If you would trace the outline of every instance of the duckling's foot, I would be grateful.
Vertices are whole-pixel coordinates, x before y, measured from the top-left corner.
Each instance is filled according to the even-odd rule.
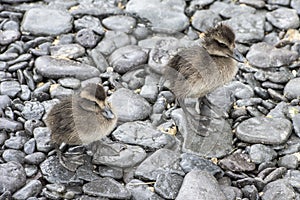
[[[65,154],[67,155],[62,155],[62,153],[58,153],[58,157],[61,165],[67,169],[74,172],[80,166],[84,164],[84,156],[82,155],[71,155]]]

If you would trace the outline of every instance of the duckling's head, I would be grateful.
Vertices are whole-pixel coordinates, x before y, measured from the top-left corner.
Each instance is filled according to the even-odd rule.
[[[106,93],[102,85],[98,84],[88,84],[87,86],[83,87],[80,93],[79,92],[79,96],[81,99],[79,104],[84,110],[93,111],[91,112],[101,113],[107,120],[113,119],[116,117],[112,110],[110,103],[107,102],[106,97]]]
[[[206,32],[204,34],[202,46],[207,50],[210,55],[215,56],[226,57],[230,57],[242,63],[243,57],[239,52],[235,50],[235,35],[233,31],[229,26],[222,24],[220,24],[213,28],[211,28]]]

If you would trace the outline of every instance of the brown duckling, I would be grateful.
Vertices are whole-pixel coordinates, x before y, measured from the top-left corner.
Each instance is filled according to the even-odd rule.
[[[203,37],[202,46],[196,46],[182,50],[170,60],[163,73],[163,77],[165,80],[165,86],[169,88],[175,95],[180,105],[186,114],[190,115],[186,108],[184,101],[185,98],[199,98],[204,96],[218,87],[223,85],[233,79],[238,70],[237,61],[242,62],[243,56],[235,50],[235,35],[232,29],[226,25],[221,24],[213,28],[212,28],[205,32]],[[190,117],[195,118],[195,115]]]
[[[51,109],[46,120],[46,125],[51,129],[51,139],[54,144],[59,145],[63,143],[71,145],[86,145],[107,136],[115,127],[117,121],[117,117],[114,112],[110,104],[106,100],[106,94],[104,88],[99,84],[89,84],[73,95],[63,99]],[[62,164],[67,168],[73,171],[77,169],[72,167],[68,167],[68,163],[63,163],[64,159],[58,151],[58,155]]]

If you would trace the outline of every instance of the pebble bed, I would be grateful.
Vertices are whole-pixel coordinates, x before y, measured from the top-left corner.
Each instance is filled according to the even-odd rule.
[[[26,0],[0,0],[0,194],[0,199],[26,199],[30,200],[61,199],[101,200],[114,199],[155,200],[167,199],[188,200],[291,200],[300,199],[300,172],[299,168],[300,154],[300,64],[299,60],[300,46],[300,0],[239,0],[235,1],[197,0],[186,1],[136,0],[46,0],[42,1]],[[160,123],[162,113],[174,105],[174,95],[165,88],[159,90],[158,85],[162,68],[179,49],[199,44],[199,34],[220,22],[230,25],[236,34],[237,49],[247,58],[248,63],[239,64],[239,71],[233,81],[206,96],[212,107],[223,110],[224,116],[214,118],[209,125],[213,128],[206,138],[185,130],[186,124],[181,108],[175,109],[164,123]],[[50,141],[50,131],[43,123],[48,111],[59,99],[71,94],[77,89],[91,82],[102,83],[109,94],[109,99],[115,107],[120,123],[107,139],[92,144],[89,151],[83,146],[68,147],[67,152],[84,154],[85,163],[74,172],[68,171],[60,164]],[[114,78],[119,79],[124,88],[115,89]],[[203,112],[211,115],[212,110],[204,105]]]

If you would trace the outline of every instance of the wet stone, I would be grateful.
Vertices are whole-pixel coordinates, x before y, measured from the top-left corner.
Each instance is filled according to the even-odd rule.
[[[25,13],[22,23],[22,31],[27,32],[29,32],[34,35],[49,35],[54,36],[69,32],[72,28],[72,24],[73,18],[68,12],[58,9],[36,8],[32,8]],[[38,19],[40,20],[35,20]]]
[[[103,28],[99,19],[95,17],[87,15],[86,15],[81,18],[78,18],[80,19],[74,21],[74,25],[76,30],[78,30],[88,28],[92,30],[96,33],[100,35],[104,34],[104,28]]]
[[[279,49],[272,46],[266,43],[262,42],[258,43],[251,46],[249,51],[246,57],[249,61],[250,64],[260,68],[278,67],[286,65],[288,65],[294,61],[298,58],[298,53],[294,51],[292,51],[285,49]]]
[[[112,94],[109,98],[109,100],[114,107],[116,111],[118,118],[118,120],[125,122],[131,121],[142,120],[146,118],[150,115],[151,111],[151,107],[150,105],[144,98],[130,90],[123,88],[121,88]]]
[[[298,158],[294,155],[286,155],[282,157],[278,160],[278,166],[283,167],[290,169],[297,169],[298,165],[299,165],[298,160]]]
[[[276,151],[269,147],[265,145],[259,144],[255,144],[250,147],[249,154],[251,161],[257,164],[264,163],[262,162],[267,162],[273,160],[277,155]]]
[[[167,173],[165,174],[159,174],[154,185],[154,188],[157,193],[164,198],[169,199],[175,199],[178,193],[183,181],[183,177],[176,174]]]
[[[132,196],[133,199],[144,200],[163,200],[163,198],[162,198],[152,191],[149,188],[145,183],[139,180],[135,179],[133,179],[128,183],[126,184],[126,188],[131,192]]]
[[[132,17],[128,16],[124,16],[118,15],[120,16],[111,16],[106,18],[102,20],[102,24],[108,29],[116,31],[121,31],[127,33],[131,33],[135,27],[136,25],[136,20]]]
[[[37,127],[39,128],[35,128],[33,132],[35,140],[36,140],[36,144],[37,148],[38,151],[47,152],[52,149],[51,140],[50,136],[51,134],[50,130],[46,127]]]
[[[146,122],[141,122],[137,121],[139,122],[128,122],[121,125],[117,127],[117,128],[112,134],[112,136],[116,139],[125,143],[139,145],[145,147],[143,148],[156,149],[161,148],[167,145],[171,147],[174,142],[174,138],[171,136],[167,134],[165,134],[155,129],[150,123]]]
[[[127,72],[142,64],[146,63],[148,58],[148,54],[138,46],[132,45],[128,45],[130,46],[125,46],[118,49],[111,54],[108,60],[109,60],[110,65],[114,68],[115,71],[122,74]]]
[[[295,195],[296,196],[294,189],[285,181],[280,179],[266,185],[266,186],[263,191],[263,195],[261,197],[262,200],[269,200],[278,199],[291,200],[295,199]],[[278,192],[279,191],[281,192]]]
[[[4,191],[9,191],[12,193],[16,191],[20,188],[25,185],[26,181],[26,177],[24,169],[21,164],[20,164],[16,162],[10,162],[6,163],[0,164],[0,172],[1,176],[0,183],[0,191],[1,195]]]
[[[139,165],[135,172],[136,177],[140,177],[149,180],[156,180],[158,175],[160,174],[164,174],[167,172],[175,173],[180,175],[184,175],[184,173],[179,165],[179,161],[180,155],[177,153],[173,151],[166,149],[160,149],[156,151],[144,161]]]
[[[204,171],[198,170],[194,170],[190,172],[185,176],[183,183],[176,199],[179,200],[195,200],[195,199],[199,200],[216,199],[221,200],[225,200],[226,198],[222,192],[219,185],[218,184],[217,180],[209,173]]]
[[[240,124],[238,126],[236,130],[236,136],[241,140],[245,142],[252,143],[276,144],[280,144],[285,142],[287,140],[291,133],[292,129],[292,125],[290,121],[286,119],[282,118],[276,118],[258,117],[254,117],[244,121]]]
[[[81,180],[88,181],[93,181],[101,179],[99,178],[101,177],[97,175],[93,170],[92,166],[90,165],[81,165],[83,166],[79,166],[76,170],[76,177]]]
[[[3,157],[3,159],[7,162],[14,161],[19,163],[22,164],[24,163],[25,155],[25,153],[19,150],[11,149],[8,149],[4,150],[2,157]]]
[[[208,28],[215,27],[216,24],[221,21],[221,20],[220,16],[212,11],[208,10],[199,10],[197,11],[196,11],[192,18],[192,24],[194,28],[202,32],[206,31]]]
[[[285,29],[285,30],[293,28],[298,28],[300,24],[299,15],[298,17],[297,11],[292,9],[286,8],[279,8],[275,10],[266,14],[266,17],[269,22],[276,27],[280,29]]]
[[[81,46],[77,44],[66,44],[62,45],[58,45],[50,47],[50,50],[51,56],[58,57],[68,58],[71,59],[75,59],[84,55],[85,53],[85,49]]]
[[[12,120],[8,118],[5,118],[1,117],[0,120],[0,129],[6,130],[14,132],[18,130],[22,130],[23,128],[23,124],[20,122]]]
[[[27,120],[39,120],[41,119],[43,115],[45,110],[44,111],[44,106],[39,102],[33,102],[29,101],[31,102],[25,102],[25,105],[21,113],[22,113],[22,116]]]
[[[129,199],[131,196],[131,194],[128,189],[123,186],[123,185],[111,178],[102,178],[102,179],[95,181],[90,182],[83,185],[83,189],[84,193],[89,195],[103,197],[111,198],[116,199]]]
[[[94,67],[86,64],[75,62],[76,61],[67,60],[52,58],[48,56],[43,56],[36,59],[35,64],[38,73],[39,73],[45,77],[50,78],[57,78],[72,77],[77,78],[81,80],[83,80],[94,77],[99,77],[100,73],[97,68]]]
[[[181,0],[178,0],[170,2],[163,2],[156,0],[150,2],[146,0],[132,0],[127,3],[126,7],[126,11],[130,13],[135,13],[142,18],[146,18],[152,23],[153,27],[161,31],[168,32],[179,32],[185,29],[189,25],[188,18],[184,15],[185,2]],[[151,8],[151,13],[147,8]],[[147,3],[147,7],[143,6]]]
[[[0,32],[0,45],[7,45],[19,39],[20,35],[20,32],[15,30],[5,30]]]
[[[299,97],[300,97],[300,78],[296,78],[292,79],[285,85],[284,90],[284,95],[289,99],[295,99]]]
[[[240,153],[235,153],[224,158],[219,161],[219,165],[224,169],[232,171],[242,172],[249,171],[253,171],[255,168],[255,164],[250,161],[249,156],[248,154]]]
[[[5,82],[1,82],[0,87],[0,93],[3,95],[8,95],[8,96],[13,98],[21,91],[21,87],[19,83],[20,82],[14,81],[3,81]]]
[[[31,197],[34,197],[38,195],[42,190],[42,183],[38,180],[31,180],[22,188],[15,193],[13,194],[13,198],[17,200],[29,199],[27,198]]]
[[[84,47],[88,48],[92,48],[96,46],[99,40],[99,36],[94,33],[93,30],[89,29],[80,29],[82,30],[78,31],[75,37],[76,42],[77,42]]]

